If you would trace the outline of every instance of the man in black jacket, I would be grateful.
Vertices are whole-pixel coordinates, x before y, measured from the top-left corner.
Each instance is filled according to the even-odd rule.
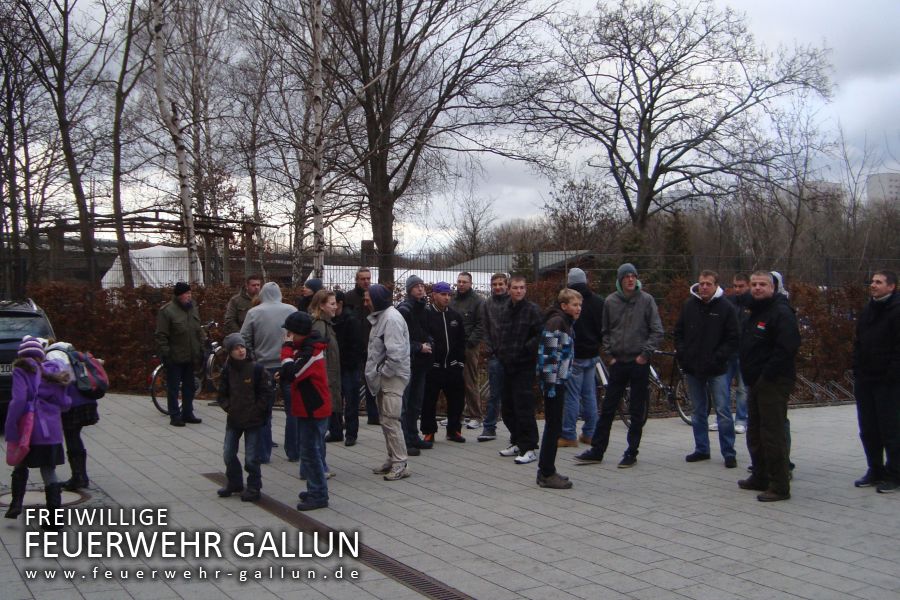
[[[685,374],[688,391],[693,407],[692,424],[695,443],[695,450],[685,458],[688,463],[711,459],[708,422],[709,398],[715,403],[720,449],[727,468],[736,468],[735,431],[731,411],[727,371],[729,358],[737,351],[739,338],[737,314],[730,302],[725,298],[723,289],[718,286],[718,275],[714,271],[704,270],[700,275],[697,283],[690,288],[691,296],[684,304],[675,328],[675,343],[678,362]]]
[[[478,442],[492,441],[496,439],[496,424],[500,417],[503,392],[503,370],[495,350],[499,342],[499,322],[503,311],[509,300],[508,287],[509,279],[506,273],[494,273],[491,278],[491,296],[483,302],[480,308],[483,333],[484,351],[487,357],[487,364],[489,388],[489,397],[481,434],[477,438]]]
[[[397,309],[403,317],[408,327],[410,343],[410,360],[411,376],[403,395],[402,415],[401,419],[407,447],[407,455],[418,456],[421,449],[431,449],[433,444],[422,439],[419,435],[419,427],[418,423],[424,397],[426,377],[432,363],[432,344],[425,325],[425,311],[427,304],[426,290],[423,280],[415,275],[410,275],[406,281],[406,299],[398,305]]]
[[[752,476],[737,483],[743,489],[762,491],[757,497],[762,503],[789,499],[789,459],[785,426],[788,400],[796,379],[795,359],[800,345],[800,335],[796,317],[785,296],[775,293],[774,277],[768,271],[756,271],[751,275],[750,284],[751,301],[750,314],[743,328],[740,343],[740,362],[743,379],[749,388],[749,418],[747,436],[748,447],[754,467]]]
[[[371,311],[371,303],[368,299],[368,291],[371,284],[372,275],[370,269],[360,266],[355,275],[355,287],[345,294],[344,307],[347,312],[351,312],[358,322],[361,341],[362,351],[357,369],[361,375],[366,362],[369,333],[371,326],[367,318]],[[370,394],[367,387],[361,385],[362,394],[365,398],[367,419],[369,425],[380,425],[377,407],[374,397]]]
[[[900,487],[900,294],[897,290],[897,274],[891,271],[879,271],[873,274],[869,290],[872,297],[859,317],[853,355],[854,393],[856,398],[860,435],[868,466],[866,474],[854,483],[856,487],[875,486],[878,493],[893,493]]]
[[[359,421],[360,390],[362,378],[362,366],[365,360],[367,342],[363,337],[360,321],[352,308],[345,305],[346,294],[338,289],[335,293],[337,304],[337,309],[333,322],[340,352],[341,374],[341,392],[344,405],[345,428],[344,441],[345,446],[355,446],[358,437]]]
[[[426,310],[426,331],[433,342],[432,353],[432,365],[427,374],[421,424],[425,442],[432,442],[437,431],[436,406],[439,394],[443,391],[447,404],[448,419],[446,437],[448,441],[463,443],[467,440],[461,435],[464,395],[464,378],[463,373],[466,357],[466,334],[463,317],[450,307],[452,289],[449,283],[439,282],[432,287],[432,304]]]
[[[565,402],[560,439],[556,443],[561,447],[577,447],[579,439],[584,443],[590,444],[598,421],[596,372],[596,364],[600,359],[600,350],[602,339],[602,316],[605,300],[599,295],[594,293],[589,286],[585,272],[579,268],[571,268],[568,274],[567,287],[581,293],[582,301],[580,316],[574,323],[574,355],[566,384]],[[583,417],[582,434],[577,438],[577,421],[579,417]]]

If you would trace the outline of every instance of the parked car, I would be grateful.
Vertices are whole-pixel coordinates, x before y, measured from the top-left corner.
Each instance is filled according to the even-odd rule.
[[[6,411],[11,398],[12,376],[12,363],[16,358],[19,345],[25,334],[46,339],[55,337],[50,321],[42,309],[30,298],[23,301],[0,301],[0,415],[5,420]]]

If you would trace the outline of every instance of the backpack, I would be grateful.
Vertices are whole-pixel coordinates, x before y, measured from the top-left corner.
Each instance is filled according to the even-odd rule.
[[[72,368],[76,387],[83,396],[93,399],[101,399],[109,389],[109,379],[101,361],[88,352],[84,353],[74,350],[66,350]]]

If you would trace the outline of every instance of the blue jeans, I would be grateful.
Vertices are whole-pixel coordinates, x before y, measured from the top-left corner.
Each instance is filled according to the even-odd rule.
[[[503,389],[503,367],[498,358],[490,358],[488,362],[489,396],[487,407],[483,424],[484,429],[494,430],[500,417],[501,407],[501,401]]]
[[[734,422],[732,418],[730,398],[727,373],[717,376],[701,378],[685,373],[685,379],[690,397],[693,406],[692,425],[695,441],[695,452],[710,454],[709,429],[707,416],[709,411],[708,402],[708,394],[712,397],[716,408],[720,448],[723,458],[736,457],[734,444],[735,440]]]
[[[747,390],[742,378],[740,367],[738,354],[734,354],[728,361],[727,382],[730,390],[732,382],[734,383],[735,395],[735,416],[734,418],[735,424],[742,424],[746,426],[748,419]]]
[[[425,386],[428,369],[412,369],[410,379],[403,395],[403,401],[401,421],[403,426],[404,435],[406,443],[409,447],[414,442],[419,439],[419,434],[418,421],[421,413],[425,390]]]
[[[345,436],[348,439],[356,439],[358,436],[359,425],[360,387],[360,379],[361,373],[360,369],[350,369],[342,367],[341,372],[341,389],[344,406],[344,414]]]
[[[291,411],[290,393],[284,403],[284,407],[286,418],[284,440],[284,449],[286,456],[289,460],[296,461],[300,459],[300,442],[297,423],[298,418],[293,415]]]
[[[300,449],[301,471],[306,480],[309,501],[315,503],[327,503],[328,499],[326,472],[324,459],[325,445],[325,434],[328,429],[329,419],[296,418],[300,441]]]
[[[274,402],[274,394],[270,399],[270,403],[267,408],[267,416],[265,424],[261,427],[260,434],[260,438],[257,446],[259,454],[259,459],[261,463],[266,464],[270,462],[273,445],[272,428],[272,413]],[[274,368],[266,368],[271,378],[270,382],[276,389],[276,393],[280,393],[285,402],[289,404],[289,390],[274,380],[274,376],[279,370],[278,366]],[[285,392],[287,392],[287,398],[285,398]]]
[[[261,472],[258,447],[262,427],[246,429],[241,429],[226,427],[223,451],[223,456],[226,468],[226,474],[229,486],[233,488],[243,487],[243,480],[240,462],[237,457],[239,442],[242,436],[244,437],[245,462],[244,468],[247,472],[247,488],[261,490]]]
[[[193,401],[196,390],[196,384],[194,376],[193,362],[179,363],[166,362],[165,366],[167,382],[167,404],[170,418],[174,420],[181,418],[189,418],[194,416],[193,409]],[[178,402],[179,391],[181,392],[182,400],[180,409]]]
[[[565,404],[563,411],[561,437],[568,440],[575,440],[577,436],[577,420],[580,415],[584,420],[582,434],[591,440],[597,425],[598,417],[596,374],[595,367],[600,357],[584,359],[572,359],[569,375],[566,381]]]

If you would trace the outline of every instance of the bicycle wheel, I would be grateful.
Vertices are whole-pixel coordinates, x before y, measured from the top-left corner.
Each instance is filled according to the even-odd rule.
[[[205,371],[206,382],[208,383],[208,390],[214,393],[218,392],[222,371],[226,362],[228,355],[224,347],[218,347],[214,353],[210,354],[206,362]]]
[[[158,411],[165,415],[169,415],[167,400],[167,386],[166,371],[163,365],[158,365],[154,370],[151,377],[150,390],[151,400]]]
[[[676,383],[672,392],[676,409],[681,419],[688,425],[692,424],[693,405],[687,392],[684,380],[683,378],[679,378]]]

